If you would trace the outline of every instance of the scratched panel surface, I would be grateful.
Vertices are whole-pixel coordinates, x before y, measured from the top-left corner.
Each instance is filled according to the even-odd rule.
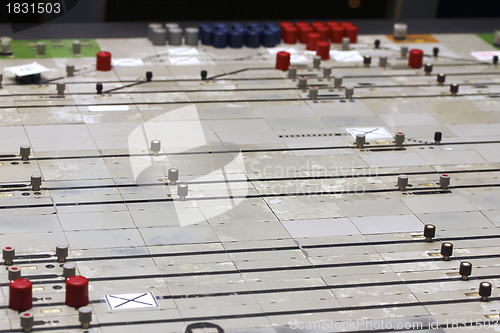
[[[323,61],[318,69],[312,66],[313,53],[305,51],[304,45],[280,45],[275,49],[216,49],[206,46],[192,47],[154,46],[146,39],[97,39],[98,48],[112,52],[114,58],[141,59],[141,66],[115,66],[110,72],[97,72],[93,57],[36,59],[48,69],[39,85],[16,84],[14,76],[5,71],[0,94],[0,246],[14,246],[22,275],[32,281],[36,332],[183,332],[189,323],[213,322],[228,332],[321,332],[408,329],[421,332],[454,332],[461,328],[498,332],[500,272],[499,240],[500,236],[500,80],[497,66],[471,58],[470,52],[494,49],[476,35],[434,35],[433,43],[418,43],[434,67],[431,73],[409,68],[397,45],[385,36],[363,35],[350,48],[373,58],[370,67],[358,62]],[[78,311],[64,305],[65,288],[61,265],[54,255],[56,244],[69,244],[69,261],[90,281],[90,304],[93,314],[90,330],[79,328]],[[168,126],[161,120],[194,122],[205,144],[190,144],[196,132],[184,130],[153,156],[148,148],[131,152],[133,131]],[[8,308],[8,280],[6,268],[0,272],[0,333],[20,330],[19,313]],[[276,50],[287,50],[297,56],[297,75],[307,77],[307,87],[299,89],[297,80],[274,68]],[[166,174],[169,168],[179,169],[179,182],[189,185],[189,194],[182,202]],[[481,281],[492,282],[494,292],[488,301],[481,301],[477,293]],[[472,262],[474,272],[467,282],[457,272],[462,260]],[[455,251],[448,262],[439,254],[442,242],[452,242]],[[421,236],[425,224],[436,225],[437,235],[431,243]],[[323,67],[332,67],[332,76],[343,76],[342,87],[334,88],[332,78],[324,77]],[[348,129],[366,133],[367,143],[358,148]],[[30,189],[30,175],[40,173],[44,179],[40,191]],[[32,153],[28,162],[19,158],[19,145],[30,144]],[[399,174],[409,175],[409,185],[402,191],[396,186]],[[1,59],[1,68],[25,64],[27,60]],[[440,174],[450,174],[451,184],[446,190],[439,186]],[[396,148],[393,136],[397,131],[405,134],[404,146]],[[354,86],[354,98],[346,100],[344,86]],[[57,95],[56,82],[67,82],[64,95]],[[437,85],[436,73],[447,73],[445,85]],[[75,64],[75,76],[66,77],[66,64]],[[308,92],[313,85],[320,90],[314,101]],[[388,56],[387,67],[377,66],[380,56]],[[450,94],[450,83],[459,83],[457,95]],[[96,94],[95,83],[103,82],[104,93]],[[444,135],[439,145],[434,140],[435,131]],[[208,71],[208,80],[200,80],[200,70]],[[441,48],[438,57],[431,56],[433,47]],[[146,82],[145,72],[153,72],[152,82]],[[381,40],[381,49],[372,46],[375,39]],[[143,171],[139,176],[133,169],[139,165]]]

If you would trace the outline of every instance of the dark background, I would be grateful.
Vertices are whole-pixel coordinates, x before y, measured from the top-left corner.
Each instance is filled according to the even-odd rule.
[[[65,7],[75,7],[63,15],[49,15],[27,14],[19,15],[15,17],[7,15],[5,8],[6,2],[34,2],[30,0],[0,0],[2,8],[0,12],[0,22],[6,23],[23,22],[43,23],[54,20],[58,22],[105,22],[142,21],[146,22],[157,21],[212,21],[221,20],[225,21],[276,20],[348,19],[396,19],[448,18],[485,17],[500,17],[500,0],[314,0],[310,1],[282,0],[102,0],[40,0],[47,2],[64,2]]]

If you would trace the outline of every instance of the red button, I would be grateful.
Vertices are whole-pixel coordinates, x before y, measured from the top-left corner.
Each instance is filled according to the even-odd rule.
[[[349,26],[353,26],[354,24],[351,22],[347,21],[343,21],[339,23],[341,24],[340,25],[345,27]]]
[[[327,20],[326,25],[330,27],[337,26],[340,24],[336,21],[328,21]]]
[[[284,43],[289,44],[296,44],[298,37],[298,30],[296,27],[292,26],[286,26],[285,29],[284,39]]]
[[[326,26],[318,26],[317,28],[316,26],[316,30],[320,35],[320,36],[319,40],[326,41],[328,41],[330,36],[330,28]]]
[[[299,27],[300,33],[300,37],[299,39],[300,43],[305,44],[307,43],[307,36],[308,34],[313,32],[314,30],[312,27],[308,26],[304,26],[300,28]]]
[[[311,26],[316,29],[317,27],[321,27],[326,25],[323,22],[319,21],[315,21],[311,23]]]
[[[321,34],[312,32],[307,35],[307,40],[306,49],[312,51],[316,51],[316,45],[320,37],[320,35]]]
[[[345,33],[345,29],[344,27],[339,25],[340,26],[335,26],[331,27],[331,39],[333,43],[341,43]]]
[[[356,26],[345,26],[345,30],[346,38],[347,36],[350,40],[350,43],[357,43],[358,27]]]
[[[88,279],[82,276],[71,276],[66,279],[66,305],[73,307],[80,307],[88,305],[89,301],[88,288]]]
[[[326,60],[330,59],[330,54],[329,56],[330,48],[330,43],[327,41],[318,41],[316,51],[318,56],[320,56],[322,60]]]
[[[111,52],[101,51],[96,54],[96,69],[100,71],[107,71],[111,70],[112,65],[111,64]]]
[[[297,22],[296,22],[295,26],[300,30],[301,28],[305,26],[309,27],[309,23],[301,21]]]
[[[288,70],[288,69],[290,65],[290,53],[283,51],[281,51],[276,54],[276,69],[283,70]]]
[[[419,49],[411,49],[409,53],[409,58],[408,63],[409,67],[416,68],[421,68],[423,63],[423,51]]]
[[[284,21],[286,22],[282,22],[280,23],[281,33],[281,39],[284,40],[285,32],[285,28],[288,26],[293,26],[293,23],[292,22],[288,22]]]
[[[10,281],[9,286],[9,308],[18,311],[24,311],[28,310],[32,308],[32,283],[26,279],[21,278]]]

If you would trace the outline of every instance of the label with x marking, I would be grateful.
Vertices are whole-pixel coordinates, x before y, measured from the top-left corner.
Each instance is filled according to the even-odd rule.
[[[111,310],[131,309],[142,308],[154,308],[158,307],[155,297],[150,291],[146,293],[135,293],[125,294],[105,295],[106,300]]]

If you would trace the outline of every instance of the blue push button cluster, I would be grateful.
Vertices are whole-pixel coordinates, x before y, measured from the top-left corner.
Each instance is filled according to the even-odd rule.
[[[212,26],[211,24],[204,23],[199,25],[199,39],[203,45],[211,45],[216,48],[225,48],[228,46],[232,48],[241,48],[244,46],[251,48],[257,48],[261,46],[268,47],[274,47],[281,42],[281,29],[276,23],[267,23],[263,26],[259,23],[250,23],[246,26],[241,23],[234,23],[230,26],[225,23],[217,23]]]

